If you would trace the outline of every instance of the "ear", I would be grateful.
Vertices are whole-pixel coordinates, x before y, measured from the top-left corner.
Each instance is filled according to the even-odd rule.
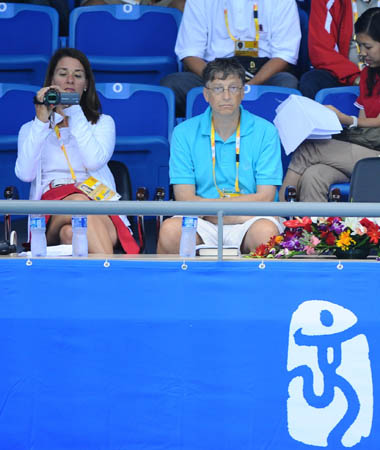
[[[205,86],[203,89],[203,95],[207,103],[209,103],[209,95],[208,88],[207,90]]]

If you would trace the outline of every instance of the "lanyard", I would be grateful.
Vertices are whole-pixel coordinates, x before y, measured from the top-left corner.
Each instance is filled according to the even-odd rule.
[[[57,124],[54,128],[54,130],[55,132],[60,145],[60,147],[63,152],[69,167],[72,179],[75,181],[76,181],[76,176],[74,171],[69,160],[67,152],[65,147],[62,141],[60,132]]]
[[[357,0],[351,0],[352,4],[352,8],[353,14],[354,22],[355,24],[358,19],[358,15]],[[361,71],[365,66],[365,65],[363,62],[359,61],[358,66]],[[356,46],[358,54],[360,54],[360,49],[358,44],[356,44]],[[377,1],[377,6],[380,7],[380,0]],[[356,35],[354,35],[354,40],[356,40]]]
[[[221,198],[225,196],[224,191],[220,190],[216,182],[215,165],[216,161],[215,140],[215,129],[213,120],[212,119],[211,128],[211,138],[210,136],[211,142],[212,159],[213,171],[213,178],[215,186]],[[238,175],[240,158],[240,118],[236,131],[236,170],[235,189],[235,193],[240,194]]]
[[[258,19],[258,6],[256,2],[255,2],[253,6],[253,15],[255,26],[255,32],[256,32],[254,44],[254,48],[258,49],[260,27]],[[228,11],[226,7],[226,2],[225,4],[224,13],[224,17],[227,30],[228,33],[230,38],[235,42],[238,40],[232,34],[230,30],[228,19]]]

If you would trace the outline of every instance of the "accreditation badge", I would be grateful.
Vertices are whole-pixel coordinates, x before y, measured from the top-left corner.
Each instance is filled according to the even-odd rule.
[[[228,191],[230,190],[223,189],[222,192],[222,198],[228,198],[235,197],[239,197],[241,194],[234,191]]]
[[[248,41],[236,40],[235,43],[235,56],[244,56],[257,57],[258,55],[258,42],[256,41]]]
[[[82,182],[76,184],[76,187],[83,192],[89,197],[93,200],[99,201],[110,200],[118,200],[121,196],[107,186],[102,183],[94,177],[90,177]]]

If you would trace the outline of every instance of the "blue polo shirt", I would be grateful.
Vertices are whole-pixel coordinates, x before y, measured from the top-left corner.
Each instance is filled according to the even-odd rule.
[[[172,136],[169,168],[171,184],[194,184],[196,195],[206,198],[218,198],[219,194],[214,184],[213,178],[211,144],[210,138],[211,132],[211,108],[209,107],[204,113],[181,123],[175,128]],[[282,185],[282,170],[280,140],[276,128],[268,121],[250,113],[240,106],[241,114],[241,129],[239,179],[239,187],[242,194],[256,193],[257,185]],[[218,187],[222,190],[234,191],[236,174],[236,132],[224,142],[215,132],[216,162],[215,172]]]

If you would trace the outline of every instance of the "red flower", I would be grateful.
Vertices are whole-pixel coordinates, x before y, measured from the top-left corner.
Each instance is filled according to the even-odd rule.
[[[327,220],[327,222],[330,226],[335,222],[340,222],[342,221],[341,217],[329,217]]]
[[[262,244],[257,247],[256,248],[254,253],[253,256],[260,257],[265,257],[268,255],[269,251],[269,249],[267,245],[266,244]]]
[[[367,234],[370,238],[370,242],[374,244],[378,244],[380,236],[380,231],[378,225],[377,228],[373,227],[367,229]]]
[[[311,229],[312,221],[309,217],[303,217],[300,221],[300,219],[289,220],[284,222],[284,225],[289,228],[303,228],[310,233]]]
[[[362,218],[359,223],[366,228],[369,229],[373,228],[378,226],[373,222],[366,218]]]
[[[324,237],[325,241],[327,245],[334,245],[336,240],[336,236],[331,232],[330,232],[325,236]]]

